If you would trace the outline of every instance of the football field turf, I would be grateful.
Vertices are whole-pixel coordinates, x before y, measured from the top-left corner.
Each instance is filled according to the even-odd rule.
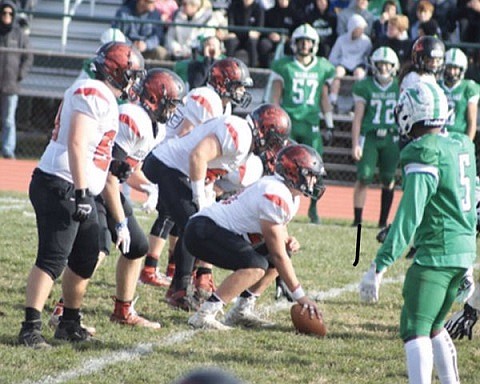
[[[97,339],[96,343],[75,345],[56,342],[47,323],[52,308],[60,293],[60,282],[56,283],[43,313],[44,335],[55,347],[44,351],[33,350],[17,345],[17,336],[23,316],[26,279],[35,258],[37,243],[35,217],[26,194],[0,193],[0,383],[99,383],[104,384],[133,383],[170,383],[187,371],[198,367],[215,366],[229,370],[248,383],[269,384],[307,384],[407,383],[403,347],[398,335],[399,314],[402,302],[401,289],[404,274],[410,262],[402,257],[386,274],[378,304],[373,306],[360,305],[356,287],[379,247],[375,239],[377,228],[373,225],[363,227],[359,265],[354,268],[356,231],[347,221],[326,220],[319,226],[308,224],[302,217],[289,225],[290,233],[300,241],[302,249],[292,258],[297,274],[308,295],[317,298],[328,328],[328,335],[322,339],[295,334],[291,324],[289,310],[291,302],[274,300],[274,287],[270,287],[258,301],[258,310],[277,325],[271,329],[235,329],[231,331],[201,331],[190,328],[187,323],[188,313],[171,309],[164,301],[165,290],[143,285],[137,287],[138,300],[136,310],[149,319],[160,321],[163,327],[159,330],[131,328],[113,324],[108,320],[114,305],[111,296],[115,294],[115,266],[118,253],[114,250],[91,280],[83,308],[84,323],[96,327]],[[456,341],[461,379],[463,384],[480,382],[480,326],[476,326],[473,340]],[[136,208],[137,218],[147,232],[155,216],[145,214]],[[214,269],[217,284],[226,276],[226,271]],[[160,261],[163,272],[166,262],[164,253]]]

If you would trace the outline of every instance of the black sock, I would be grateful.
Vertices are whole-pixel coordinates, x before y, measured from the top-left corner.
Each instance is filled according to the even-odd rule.
[[[240,297],[244,298],[248,298],[254,295],[250,292],[251,291],[246,290],[244,291],[240,294]]]
[[[392,189],[383,188],[382,190],[381,197],[381,208],[379,222],[379,227],[384,227],[386,226],[388,217],[393,200],[394,190]]]
[[[212,294],[208,299],[207,301],[210,302],[221,302],[221,300],[214,294]]]
[[[212,273],[212,269],[210,268],[202,267],[198,267],[196,271],[196,276],[197,278],[202,275],[206,274],[210,274]]]
[[[34,308],[30,307],[26,307],[25,310],[25,321],[29,322],[33,321],[37,321],[41,319],[41,312]]]
[[[62,319],[66,321],[71,321],[78,320],[80,317],[80,309],[78,308],[76,309],[64,307],[63,316],[62,314]]]
[[[149,255],[147,255],[145,261],[145,266],[148,267],[152,267],[156,268],[158,264],[158,259],[155,258]]]
[[[362,223],[363,209],[364,208],[354,208],[354,224],[357,224]]]

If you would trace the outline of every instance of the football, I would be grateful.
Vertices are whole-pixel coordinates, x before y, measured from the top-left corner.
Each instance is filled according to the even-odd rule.
[[[315,318],[311,319],[307,309],[302,315],[301,313],[303,306],[297,303],[291,306],[290,312],[292,321],[295,328],[299,333],[313,335],[319,337],[323,337],[327,334],[327,329],[322,319]]]

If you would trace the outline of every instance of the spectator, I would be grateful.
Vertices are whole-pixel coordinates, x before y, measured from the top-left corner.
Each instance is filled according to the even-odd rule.
[[[433,17],[438,23],[442,32],[439,36],[444,40],[448,40],[449,36],[456,29],[455,18],[451,16],[454,15],[457,7],[457,0],[428,0],[433,4],[435,8]]]
[[[409,20],[407,16],[401,15],[396,15],[391,18],[388,23],[387,28],[386,36],[379,38],[375,41],[374,48],[375,49],[381,46],[387,46],[391,48],[396,52],[400,62],[401,67],[410,61],[410,57],[412,42],[408,36]]]
[[[458,0],[456,14],[455,19],[459,22],[460,26],[460,37],[461,41],[465,42],[469,42],[476,43],[480,42],[480,0]]]
[[[204,25],[209,21],[212,15],[211,5],[208,0],[183,0],[181,5],[173,17],[173,23],[178,25],[173,25],[169,26],[166,38],[166,46],[170,55],[173,60],[177,60],[191,58],[193,49],[199,36],[205,32],[203,28],[193,25]]]
[[[296,13],[296,9],[293,5],[291,0],[276,0],[275,6],[266,11],[265,16],[265,22],[264,26],[267,28],[282,29],[288,30],[288,37],[293,32],[299,21],[298,15]],[[272,57],[275,52],[277,46],[285,36],[283,36],[277,32],[267,32],[262,34],[258,46],[259,62],[259,66],[263,68],[269,68]]]
[[[248,27],[248,30],[230,30],[224,42],[227,56],[231,57],[237,55],[238,49],[246,49],[248,56],[248,61],[246,64],[250,67],[256,67],[258,60],[258,53],[257,48],[260,32],[254,29],[257,27],[264,27],[265,12],[262,6],[255,0],[233,0],[228,10],[228,26]]]
[[[330,100],[332,104],[336,104],[338,95],[340,88],[340,80],[346,75],[353,75],[356,81],[365,78],[368,59],[372,46],[371,40],[364,32],[367,26],[365,19],[358,14],[354,14],[348,21],[348,32],[343,34],[337,38],[329,57],[329,61],[336,66],[336,77],[332,84],[330,96]]]
[[[398,11],[396,3],[394,0],[386,0],[383,5],[382,11],[378,18],[374,21],[372,29],[372,34],[371,38],[375,45],[376,40],[380,39],[385,37],[387,32],[388,22],[392,17],[398,14]]]
[[[161,20],[164,22],[172,22],[173,16],[176,11],[178,8],[178,4],[176,0],[156,0],[155,5],[155,7],[160,14],[161,16]]]
[[[430,20],[420,23],[418,29],[418,36],[432,36],[441,37],[442,33],[442,32],[439,25],[437,21],[433,19],[430,19]]]
[[[330,0],[329,10],[334,12],[337,16],[343,9],[350,7],[349,6],[351,2],[350,0],[332,0],[331,2]]]
[[[24,30],[15,22],[15,18],[17,9],[15,2],[8,0],[3,0],[0,4],[0,47],[5,48],[12,48],[25,50],[25,52],[14,52],[0,51],[0,113],[2,133],[1,138],[1,149],[3,158],[15,158],[16,140],[16,124],[15,117],[18,101],[18,95],[21,81],[25,78],[33,62],[33,55],[28,52],[30,45],[28,37]]]
[[[396,6],[397,13],[402,13],[402,8],[399,1],[397,0],[370,0],[369,2],[368,9],[369,11],[373,16],[375,20],[379,19],[385,11],[385,5],[388,3],[392,3]]]
[[[369,36],[371,35],[372,28],[374,19],[373,15],[368,11],[369,0],[352,0],[352,1],[349,7],[344,9],[338,14],[337,27],[337,35],[340,36],[348,31],[348,22],[352,15],[356,14],[362,16],[368,25],[365,29],[365,34]]]
[[[121,20],[116,20],[112,23],[112,27],[120,29],[123,33],[142,54],[146,59],[159,60],[164,60],[167,56],[167,50],[162,46],[164,37],[163,26],[158,22],[161,22],[161,15],[155,8],[155,0],[134,0],[126,3],[119,8],[116,13],[115,18]],[[143,23],[150,20],[153,23]]]
[[[306,8],[306,22],[312,25],[319,35],[320,41],[318,55],[324,57],[328,57],[337,37],[336,31],[337,27],[337,17],[335,13],[329,9],[329,0],[313,0]]]
[[[410,31],[410,37],[414,42],[419,36],[418,30],[421,23],[428,21],[432,19],[435,7],[427,0],[421,0],[417,5],[415,15],[416,19],[411,26]]]

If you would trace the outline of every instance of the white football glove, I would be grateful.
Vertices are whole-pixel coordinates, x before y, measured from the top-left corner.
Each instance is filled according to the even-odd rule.
[[[116,224],[115,227],[117,237],[116,246],[117,249],[120,249],[123,254],[127,254],[130,250],[131,239],[130,234],[128,227],[128,219],[126,218],[125,220],[121,222]]]
[[[140,187],[147,195],[147,200],[143,203],[142,208],[142,210],[148,214],[154,212],[156,208],[158,199],[158,186],[155,184],[141,184]]]
[[[473,272],[473,267],[470,267],[465,273],[458,289],[455,301],[461,303],[465,303],[473,294],[475,290],[475,286]]]
[[[373,261],[368,271],[364,275],[360,283],[359,288],[360,298],[361,302],[371,304],[378,302],[379,296],[379,291],[382,278],[385,271],[384,269],[382,272],[376,273],[376,265]]]

